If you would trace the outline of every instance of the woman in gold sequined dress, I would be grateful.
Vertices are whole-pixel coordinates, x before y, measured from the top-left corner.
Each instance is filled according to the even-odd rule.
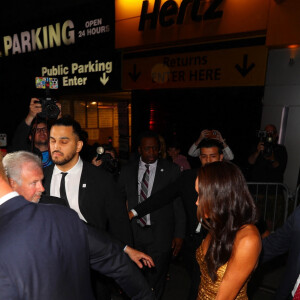
[[[199,169],[195,187],[199,195],[197,202],[198,208],[198,216],[202,221],[202,225],[206,227],[209,232],[196,253],[197,260],[200,266],[201,274],[201,282],[199,288],[197,300],[229,300],[234,299],[243,300],[248,299],[246,291],[247,289],[247,283],[253,270],[255,269],[261,249],[261,240],[260,235],[255,225],[256,219],[256,209],[244,178],[238,167],[231,163],[227,162],[214,162]]]

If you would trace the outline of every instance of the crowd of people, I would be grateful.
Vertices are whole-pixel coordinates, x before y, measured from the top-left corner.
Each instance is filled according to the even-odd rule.
[[[300,256],[300,247],[296,235],[300,223],[297,218],[299,209],[295,211],[282,228],[271,234],[265,234],[258,225],[260,217],[247,185],[245,177],[240,169],[234,162],[234,155],[219,131],[214,129],[204,129],[188,151],[188,156],[199,157],[201,168],[191,168],[188,157],[182,154],[180,142],[174,139],[166,143],[163,137],[152,131],[142,132],[139,137],[138,152],[128,163],[121,166],[117,161],[117,153],[110,144],[98,149],[100,145],[94,145],[93,156],[88,150],[86,135],[78,122],[69,116],[60,115],[49,122],[38,117],[42,106],[33,98],[30,103],[28,115],[17,129],[8,154],[1,158],[0,169],[0,278],[0,299],[38,300],[95,299],[111,299],[111,292],[116,289],[124,299],[162,299],[171,259],[181,254],[191,282],[187,300],[234,299],[247,299],[247,285],[258,265],[289,251],[287,275],[277,293],[276,299],[287,299],[299,293],[300,267],[292,261]],[[266,125],[265,136],[272,140],[260,140],[247,160],[252,167],[252,180],[264,182],[282,182],[288,155],[284,146],[278,144],[278,134],[275,125]]]

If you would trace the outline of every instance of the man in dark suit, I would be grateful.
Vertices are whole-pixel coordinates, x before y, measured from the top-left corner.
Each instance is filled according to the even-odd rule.
[[[139,250],[147,253],[152,257],[156,266],[155,272],[146,270],[145,275],[151,287],[153,287],[157,298],[160,299],[164,289],[170,259],[171,247],[175,248],[173,252],[176,256],[182,243],[185,231],[185,216],[180,199],[176,199],[174,202],[158,210],[149,216],[131,223],[134,240],[134,247]],[[122,167],[119,179],[119,186],[127,202],[129,210],[137,205],[141,198],[146,198],[151,194],[155,193],[174,181],[179,176],[180,172],[178,166],[166,160],[158,159],[159,153],[159,143],[158,136],[152,132],[147,132],[141,135],[139,146],[140,159]]]
[[[50,130],[50,151],[52,160],[54,164],[44,169],[44,182],[45,194],[63,199],[68,206],[76,211],[81,219],[97,229],[101,229],[106,230],[125,245],[132,245],[132,238],[125,204],[122,199],[111,174],[84,161],[82,161],[79,155],[83,145],[81,138],[81,128],[78,122],[71,118],[63,117],[54,122]],[[110,294],[107,288],[107,283],[101,284],[98,279],[96,291],[98,299],[110,299]],[[61,183],[64,179],[65,194],[61,196]],[[102,278],[102,282],[106,279]]]
[[[195,300],[197,296],[200,279],[200,271],[198,263],[196,260],[196,250],[199,247],[207,232],[204,228],[201,227],[197,216],[197,208],[196,203],[198,196],[195,187],[195,182],[197,175],[197,169],[190,169],[182,172],[180,177],[175,181],[156,193],[153,193],[147,200],[136,206],[129,212],[129,216],[131,219],[134,215],[141,217],[162,207],[165,205],[169,204],[178,197],[181,199],[184,207],[187,218],[185,237],[182,252],[186,268],[190,276],[191,282],[188,299],[191,300]],[[202,165],[216,161],[223,161],[222,144],[213,139],[205,139],[199,144],[200,154],[199,158]]]
[[[300,297],[300,244],[300,206],[294,212],[287,220],[283,226],[270,235],[263,239],[263,246],[260,261],[262,264],[274,258],[284,254],[288,253],[285,271],[280,284],[278,288],[274,299],[279,300],[293,299],[295,296],[295,292]]]
[[[4,174],[1,161],[0,164],[0,237],[1,241],[0,254],[0,299],[29,300],[64,300],[68,299],[77,300],[94,300],[90,282],[90,266],[98,271],[114,278],[132,299],[154,299],[151,291],[145,280],[138,270],[129,260],[118,243],[113,241],[104,233],[100,235],[96,230],[84,224],[75,212],[67,208],[56,205],[46,205],[30,202],[11,189]]]

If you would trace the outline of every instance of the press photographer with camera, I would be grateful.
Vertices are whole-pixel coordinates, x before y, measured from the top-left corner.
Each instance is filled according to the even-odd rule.
[[[188,152],[189,155],[193,157],[199,157],[200,153],[200,148],[199,150],[198,146],[203,139],[213,139],[218,141],[222,144],[223,148],[222,153],[223,151],[224,159],[227,160],[233,160],[234,158],[234,154],[226,143],[225,139],[222,137],[221,133],[217,130],[211,129],[213,130],[205,129],[203,130],[202,130],[198,139],[193,143]]]
[[[250,180],[257,182],[283,182],[283,177],[287,162],[288,157],[286,149],[284,145],[278,144],[278,135],[276,127],[272,124],[268,124],[263,131],[258,131],[258,137],[259,141],[256,147],[248,158],[248,161],[251,166]]]
[[[96,156],[92,159],[92,164],[98,167],[102,166],[101,167],[112,174],[113,174],[114,179],[117,180],[120,171],[120,167],[116,151],[111,144],[103,144],[101,145],[97,143],[94,144],[95,152]]]
[[[48,119],[57,119],[61,117],[61,105],[57,102],[50,98],[49,99],[45,98],[31,98],[29,107],[29,111],[26,117],[18,126],[16,130],[13,138],[11,147],[8,150],[8,152],[12,152],[22,150],[29,151],[34,153],[38,155],[42,158],[43,166],[44,167],[52,164],[51,158],[49,154],[48,147],[49,136]]]

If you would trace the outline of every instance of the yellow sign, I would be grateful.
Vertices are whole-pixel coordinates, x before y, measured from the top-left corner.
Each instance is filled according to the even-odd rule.
[[[213,87],[230,86],[263,86],[265,82],[265,77],[267,58],[267,48],[264,46],[256,46],[254,47],[249,47],[209,51],[197,52],[192,52],[159,56],[125,59],[123,63],[123,89],[148,89],[179,88]]]
[[[186,40],[205,39],[213,37],[222,37],[236,34],[247,33],[247,36],[251,32],[256,35],[265,35],[267,28],[269,5],[270,0],[138,0],[115,0],[116,28],[116,48],[127,48],[141,46],[150,46],[156,44],[161,44]]]

